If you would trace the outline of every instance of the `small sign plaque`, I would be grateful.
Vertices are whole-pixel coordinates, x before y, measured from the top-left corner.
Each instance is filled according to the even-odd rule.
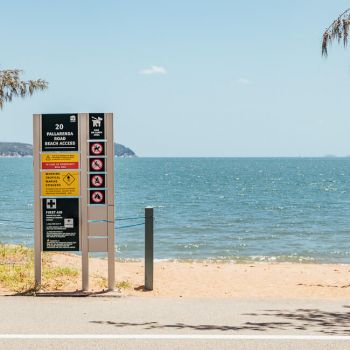
[[[89,167],[89,171],[92,172],[104,172],[105,170],[105,159],[103,158],[90,158],[89,161],[90,162]]]
[[[48,154],[41,154],[42,169],[52,169],[50,170],[59,169],[78,169],[79,167],[79,157],[78,153],[52,153]]]
[[[42,196],[79,196],[79,171],[68,171],[70,172],[62,171],[46,171],[42,173]]]
[[[89,146],[89,149],[90,155],[95,156],[101,156],[105,154],[105,144],[102,142],[91,142]]]
[[[105,118],[103,113],[96,113],[92,114],[89,114],[89,139],[91,140],[100,139],[98,140],[105,139],[104,125],[105,123],[104,117]]]
[[[89,175],[90,179],[90,187],[93,188],[101,188],[105,187],[105,174],[91,174]]]
[[[90,204],[105,204],[105,190],[90,190]]]

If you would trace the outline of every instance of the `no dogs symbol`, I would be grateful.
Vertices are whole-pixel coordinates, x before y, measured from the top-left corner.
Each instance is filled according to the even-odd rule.
[[[91,191],[90,194],[90,203],[95,204],[104,204],[105,202],[105,193],[106,192],[98,190],[100,191]]]

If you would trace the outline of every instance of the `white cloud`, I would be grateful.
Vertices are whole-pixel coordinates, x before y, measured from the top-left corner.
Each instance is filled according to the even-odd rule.
[[[236,83],[243,85],[251,85],[252,83],[252,81],[246,78],[240,78],[236,80]]]
[[[142,75],[146,75],[159,74],[163,75],[167,74],[167,70],[163,67],[161,66],[152,66],[148,68],[145,68],[139,71],[140,74]]]

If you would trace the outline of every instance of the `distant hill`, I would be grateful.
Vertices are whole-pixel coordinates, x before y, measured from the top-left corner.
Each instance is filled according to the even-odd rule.
[[[135,157],[136,155],[130,148],[126,147],[125,146],[121,144],[115,143],[114,146],[114,151],[116,156],[121,157]]]
[[[15,142],[0,142],[0,156],[5,157],[19,157],[32,156],[32,145],[30,144]],[[134,157],[136,156],[135,152],[121,144],[115,143],[115,155],[119,157]]]
[[[0,142],[0,156],[16,157],[31,156],[32,154],[32,145],[30,144],[15,142]]]

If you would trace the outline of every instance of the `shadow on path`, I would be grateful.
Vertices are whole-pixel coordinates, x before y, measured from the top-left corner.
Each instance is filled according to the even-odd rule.
[[[164,324],[157,322],[126,322],[104,321],[90,321],[91,323],[111,326],[119,328],[130,327],[140,327],[145,330],[164,329],[174,329],[178,330],[185,329],[189,330],[206,331],[214,330],[217,331],[254,331],[265,332],[270,330],[295,331],[301,331],[317,333],[321,333],[327,335],[350,335],[350,312],[334,312],[324,311],[317,309],[296,309],[295,311],[285,310],[264,310],[260,312],[242,314],[242,316],[251,316],[251,321],[235,325],[226,325],[204,324],[193,325],[184,323]],[[254,322],[254,318],[262,318],[267,319],[263,322]],[[350,308],[350,306],[342,306],[345,308]],[[267,320],[273,318],[270,322]]]
[[[312,331],[329,335],[350,335],[350,312],[336,312],[324,311],[317,309],[298,309],[292,312],[287,310],[265,310],[265,312],[259,313],[252,313],[244,314],[252,317],[257,316],[276,317],[281,318],[295,322],[293,322],[294,329],[299,329],[308,331]],[[349,308],[350,306],[344,305],[343,308]]]

